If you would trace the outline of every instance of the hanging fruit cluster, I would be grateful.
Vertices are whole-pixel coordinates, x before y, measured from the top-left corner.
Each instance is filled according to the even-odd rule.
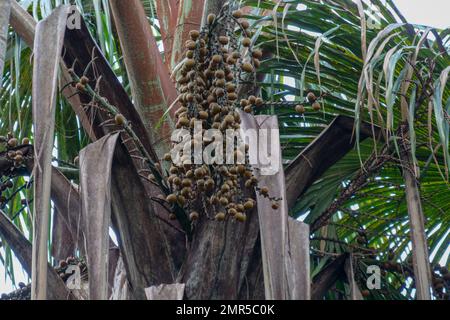
[[[22,282],[18,282],[18,289],[8,294],[4,293],[0,295],[0,300],[30,300],[31,298],[31,284],[27,285]]]
[[[305,102],[309,104],[314,111],[318,111],[321,109],[321,105],[319,101],[321,99],[325,96],[324,94],[318,97],[312,92],[308,92],[307,97],[306,95],[306,100]],[[299,104],[295,106],[295,111],[299,114],[303,114],[306,112],[306,108],[304,104]]]
[[[242,12],[238,10],[224,10],[218,17],[210,13],[207,19],[207,25],[200,31],[194,30],[190,32],[190,39],[186,44],[185,58],[177,80],[180,106],[176,113],[176,128],[190,130],[192,146],[199,144],[204,148],[213,141],[194,134],[194,123],[201,120],[203,129],[216,129],[224,133],[228,129],[239,130],[241,121],[239,110],[250,113],[263,104],[263,99],[253,96],[239,97],[237,92],[238,84],[244,79],[254,79],[256,70],[259,66],[262,55],[261,50],[252,48],[251,34],[248,21],[242,19]],[[277,209],[279,199],[269,196],[268,187],[259,187],[258,182],[248,161],[248,145],[245,145],[245,155],[235,147],[234,152],[234,160],[245,158],[245,163],[240,163],[217,165],[192,164],[192,154],[183,154],[181,158],[182,164],[171,163],[169,181],[171,192],[166,199],[170,204],[177,204],[189,212],[189,220],[198,220],[201,214],[194,208],[204,208],[205,214],[210,213],[209,218],[222,221],[229,217],[241,222],[246,220],[247,214],[255,207],[255,200],[244,195],[254,188],[263,196],[271,200],[273,209]],[[241,31],[242,35],[240,42],[235,32],[236,25]],[[171,161],[171,157],[168,153],[164,160]]]
[[[0,144],[3,144],[7,152],[7,159],[11,161],[16,169],[22,166],[24,162],[24,156],[21,150],[17,150],[17,147],[19,147],[19,140],[13,136],[13,135],[10,131],[5,138],[5,136],[0,136]],[[22,141],[22,145],[28,145],[30,142],[28,138],[23,138]]]

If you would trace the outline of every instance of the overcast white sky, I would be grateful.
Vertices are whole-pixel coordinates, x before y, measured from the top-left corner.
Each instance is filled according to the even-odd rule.
[[[394,0],[396,5],[410,23],[421,24],[444,29],[450,27],[450,0]]]
[[[446,28],[450,27],[450,0],[393,0],[405,17],[410,23],[426,25],[439,28]],[[12,286],[10,281],[5,279],[4,267],[0,264],[0,293],[8,292],[12,290]],[[21,271],[17,270],[16,276],[18,281],[27,281],[26,277]],[[18,265],[18,261],[16,259],[14,264]]]

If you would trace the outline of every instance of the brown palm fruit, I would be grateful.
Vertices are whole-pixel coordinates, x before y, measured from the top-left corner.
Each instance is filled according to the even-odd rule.
[[[240,104],[241,107],[243,107],[247,106],[249,102],[247,102],[249,101],[245,99],[241,99]]]
[[[84,85],[88,84],[89,80],[89,78],[85,76],[82,76],[80,79],[80,83]]]
[[[189,33],[190,36],[193,41],[194,39],[194,41],[198,39],[200,35],[199,31],[197,30],[191,30]]]
[[[217,55],[217,54],[212,57],[212,62],[216,64],[218,64],[222,62],[223,60],[222,56],[221,55]]]
[[[215,220],[219,221],[223,221],[225,218],[225,213],[221,212],[218,212],[215,216]]]
[[[310,103],[314,102],[317,98],[315,94],[313,92],[309,92],[308,91],[307,98]]]
[[[249,200],[245,202],[244,205],[245,210],[249,210],[253,209],[254,205],[253,201],[251,200]]]
[[[215,84],[216,86],[221,88],[225,87],[226,83],[225,79],[217,79],[215,82]]]
[[[253,112],[252,111],[252,107],[249,105],[248,105],[244,108],[244,112],[249,113]]]
[[[171,194],[167,196],[166,200],[167,202],[172,204],[176,203],[177,199],[177,196],[175,194]]]
[[[229,42],[229,38],[226,36],[220,36],[219,38],[219,42],[223,45],[227,45]]]
[[[238,212],[234,217],[237,221],[241,222],[245,222],[246,220],[246,215],[242,213]]]
[[[214,188],[215,184],[214,180],[210,178],[206,180],[205,185],[206,189],[208,190],[212,190]]]
[[[305,112],[305,107],[302,105],[298,105],[295,107],[295,111],[299,114],[304,114]]]
[[[249,47],[251,44],[251,39],[247,37],[243,38],[241,42],[244,47]]]
[[[189,216],[191,221],[193,221],[198,220],[199,216],[198,212],[194,211],[192,212],[191,212]]]
[[[272,201],[272,208],[273,210],[277,210],[279,208],[279,204],[278,203],[274,201],[273,203]]]
[[[176,176],[175,175],[172,181],[173,184],[177,186],[180,186],[182,181],[180,177]]]
[[[16,138],[12,138],[8,140],[8,143],[7,143],[9,147],[13,148],[17,146],[18,144],[18,140]]]
[[[313,110],[318,111],[321,109],[321,106],[319,102],[316,101],[312,104]]]
[[[256,97],[252,95],[250,96],[249,96],[248,100],[251,105],[254,105],[256,102]]]
[[[230,92],[228,95],[228,100],[232,101],[236,101],[238,97],[236,93],[237,92]]]
[[[243,15],[242,11],[240,10],[236,10],[232,12],[232,16],[236,19],[238,19],[242,17]]]
[[[262,106],[264,102],[263,99],[262,99],[258,97],[257,99],[256,97],[255,104],[257,107],[261,107]]]
[[[209,14],[207,17],[207,20],[208,24],[211,24],[209,25],[213,24],[216,18],[216,15],[214,14]]]
[[[223,79],[225,76],[225,72],[222,70],[217,70],[214,74],[216,78],[221,79]]]
[[[361,293],[363,297],[368,297],[370,294],[369,290],[365,289],[367,290],[362,290]]]
[[[258,59],[254,59],[253,61],[253,65],[254,63],[255,68],[259,68],[261,64],[260,60]]]
[[[227,198],[223,197],[221,197],[219,201],[222,206],[224,206],[228,205],[229,202]]]
[[[170,153],[166,153],[164,156],[164,160],[167,161],[171,161],[172,160],[171,155]]]
[[[205,111],[199,111],[199,119],[204,120],[208,119],[209,116],[207,112]]]
[[[85,89],[85,85],[83,85],[83,84],[79,82],[79,83],[76,84],[76,89],[79,91],[84,91]]]
[[[186,49],[191,50],[195,50],[197,46],[195,42],[191,40],[187,40],[185,44],[186,48]]]
[[[252,52],[252,56],[256,59],[261,59],[263,55],[262,51],[259,49],[257,49]]]
[[[226,84],[226,89],[228,93],[235,92],[236,87],[235,86],[234,84],[229,82],[229,83]]]
[[[239,212],[234,208],[230,208],[229,210],[228,208],[228,214],[233,217]]]
[[[170,213],[169,216],[169,220],[176,220],[176,215],[174,213]]]
[[[180,195],[177,196],[177,201],[179,205],[183,207],[184,206],[186,202],[186,198],[184,196]]]
[[[262,187],[260,190],[260,193],[265,196],[268,195],[269,191],[270,190],[266,187]]]
[[[250,25],[248,21],[246,20],[242,20],[244,21],[240,21],[242,22],[240,23],[243,29],[248,29]]]
[[[185,66],[187,70],[190,70],[195,66],[196,62],[194,59],[187,59],[185,62],[184,66]]]
[[[121,126],[125,124],[126,123],[126,119],[125,118],[122,114],[118,113],[120,114],[116,114],[114,120],[116,125]]]
[[[253,66],[251,65],[253,64],[247,63],[243,63],[241,67],[243,71],[247,72],[248,73],[252,73],[254,70]]]
[[[236,63],[236,59],[235,59],[231,56],[229,56],[226,60],[227,64],[232,65],[234,65]]]
[[[187,51],[186,52],[186,58],[190,59],[194,58],[194,52],[193,50],[189,50]],[[178,81],[179,83],[181,82],[179,81]]]

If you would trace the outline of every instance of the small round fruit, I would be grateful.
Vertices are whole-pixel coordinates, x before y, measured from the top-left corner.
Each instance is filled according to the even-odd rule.
[[[262,187],[260,190],[260,193],[263,195],[268,195],[269,191],[270,190],[266,187]]]
[[[249,210],[253,209],[254,205],[253,201],[249,201],[251,200],[247,201],[244,204],[244,208],[245,210]]]
[[[252,73],[254,70],[253,66],[249,63],[243,63],[242,66],[242,70],[248,73]]]
[[[171,161],[171,154],[170,153],[166,153],[164,156],[164,160],[167,161]]]
[[[178,195],[177,200],[178,204],[183,207],[184,206],[186,202],[186,198],[184,196],[180,195]]]
[[[223,221],[225,218],[225,213],[221,212],[218,212],[215,216],[215,220],[219,221]]]
[[[307,95],[307,97],[308,101],[312,103],[313,102],[317,99],[316,95],[312,92],[309,92]]]
[[[22,145],[26,145],[30,144],[30,142],[29,138],[25,137],[22,139]]]
[[[191,30],[189,33],[190,36],[193,41],[194,39],[194,41],[198,39],[200,35],[199,31],[197,30]]]
[[[245,222],[246,220],[246,215],[240,212],[237,212],[235,216],[234,216],[237,221],[241,222]]]
[[[241,42],[244,47],[249,47],[251,44],[251,39],[247,37],[246,37],[242,39],[242,42]]]
[[[89,78],[85,76],[82,76],[80,79],[80,83],[84,85],[88,84],[89,80]]]
[[[238,19],[242,17],[243,15],[242,11],[240,10],[236,10],[232,12],[232,16],[236,19]]]
[[[362,290],[361,293],[363,297],[368,297],[370,294],[369,290],[365,289],[367,290]]]
[[[18,144],[18,140],[16,138],[12,138],[8,140],[8,146],[12,148],[16,147]]]
[[[252,56],[256,59],[261,59],[263,55],[262,51],[259,49],[257,49],[252,52]]]
[[[216,64],[223,62],[221,61],[223,60],[221,55],[215,55],[212,57],[212,61]]]
[[[76,84],[76,89],[79,91],[84,91],[85,89],[85,85],[83,85],[83,84],[79,82],[79,83]]]
[[[249,105],[248,105],[244,108],[244,112],[249,113],[253,112],[252,111],[252,107]]]
[[[321,107],[320,103],[316,101],[316,103],[315,101],[312,105],[313,110],[318,111],[322,108]]]
[[[125,117],[121,114],[120,113],[116,115],[114,119],[115,120],[115,124],[120,126],[124,125],[126,121]]]
[[[208,24],[211,24],[209,25],[213,24],[216,18],[216,15],[214,14],[209,14],[207,17],[207,20]]]
[[[192,69],[195,65],[196,63],[194,59],[187,59],[185,62],[185,66],[188,70]]]
[[[172,204],[176,203],[177,199],[177,196],[175,194],[171,194],[167,196],[166,200],[167,202]]]
[[[170,213],[169,216],[169,220],[176,220],[176,215],[174,213]]]
[[[229,38],[226,36],[220,36],[219,38],[219,42],[223,45],[227,45],[229,41]]]
[[[191,212],[189,216],[191,221],[193,221],[198,220],[199,216],[198,212],[194,211],[192,212]]]
[[[299,114],[304,114],[305,112],[305,107],[302,105],[298,105],[295,107],[295,111]]]
[[[248,29],[250,25],[248,21],[244,20],[242,22],[241,20],[241,25],[243,29]]]
[[[279,204],[278,203],[274,201],[271,206],[273,210],[277,210],[279,208]]]

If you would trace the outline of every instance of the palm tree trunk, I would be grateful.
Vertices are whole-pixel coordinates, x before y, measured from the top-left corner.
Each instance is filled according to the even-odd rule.
[[[401,159],[403,162],[403,175],[405,183],[405,187],[406,199],[410,223],[410,231],[412,246],[413,265],[416,288],[416,298],[419,300],[431,300],[430,281],[431,275],[429,259],[428,247],[426,238],[423,209],[421,204],[419,186],[413,170],[411,152],[410,154],[409,144],[403,138],[401,154]]]
[[[169,107],[177,97],[176,89],[169,77],[169,72],[163,62],[141,1],[137,0],[124,1],[110,0],[110,4],[121,45],[128,76],[132,91],[132,95],[136,106],[150,133],[151,140],[157,153],[161,157],[168,149],[168,142],[171,130],[171,120],[169,116],[162,124],[160,129],[157,129],[164,114]]]

